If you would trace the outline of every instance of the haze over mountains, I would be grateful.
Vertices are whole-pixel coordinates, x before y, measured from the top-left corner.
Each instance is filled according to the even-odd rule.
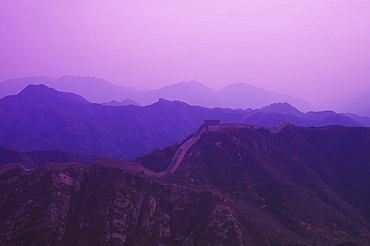
[[[164,245],[205,243],[223,245],[307,244],[326,245],[331,244],[366,245],[370,242],[369,179],[370,118],[353,114],[340,114],[330,111],[304,113],[288,103],[275,103],[255,109],[208,108],[162,98],[147,106],[135,106],[135,101],[126,100],[104,104],[90,102],[81,96],[70,92],[62,92],[42,84],[26,85],[27,79],[16,84],[15,90],[27,86],[17,94],[0,98],[0,215],[0,242],[18,244],[30,242],[79,245],[94,244],[146,244],[155,242]],[[182,88],[173,98],[212,102],[212,97],[198,98],[193,95],[215,95],[213,91],[197,82],[186,82],[147,93],[153,97],[169,94],[175,89]],[[195,132],[205,119],[219,119],[226,127],[197,134]],[[236,84],[218,92],[232,96],[234,89],[243,94],[243,88],[254,91],[246,85]],[[93,78],[83,78],[86,84],[78,89],[83,93]],[[175,158],[178,162],[173,172],[165,172]],[[106,82],[99,80],[94,89],[103,88]],[[111,87],[119,94],[126,90],[119,87]],[[58,82],[44,77],[45,84]],[[273,128],[283,121],[290,121],[279,128]],[[177,153],[183,153],[182,159],[177,159]]]
[[[291,0],[225,1],[204,0],[200,1],[52,1],[48,0],[26,1],[8,1],[0,3],[0,246],[91,246],[204,246],[370,246],[370,13],[370,0],[354,1]]]
[[[288,104],[276,104],[256,110],[249,109],[243,110],[237,110],[216,108],[212,109],[197,106],[193,106],[177,101],[160,100],[154,104],[143,107],[135,106],[108,106],[92,103],[73,93],[59,92],[44,85],[30,85],[17,95],[6,97],[0,100],[0,126],[2,130],[0,134],[0,144],[10,148],[28,151],[37,150],[63,150],[102,155],[127,160],[143,154],[155,148],[163,148],[181,141],[191,134],[203,123],[204,119],[219,119],[223,123],[238,123],[251,124],[268,127],[274,127],[283,120],[287,120],[294,124],[304,126],[321,126],[337,124],[347,126],[367,126],[368,117],[361,123],[347,116],[330,112],[316,112],[302,113]]]
[[[102,79],[91,77],[62,76],[58,79],[54,79],[46,77],[32,77],[7,80],[0,83],[0,98],[10,95],[14,95],[18,93],[29,84],[44,84],[60,91],[71,92],[82,96],[91,102],[99,103],[103,103],[114,106],[123,106],[131,104],[136,105],[148,105],[154,103],[160,98],[164,98],[168,100],[177,100],[185,102],[192,105],[198,105],[206,107],[239,108],[260,108],[273,103],[282,102],[287,102],[301,111],[305,112],[314,110],[314,108],[310,103],[303,100],[274,92],[270,92],[260,88],[241,83],[232,84],[220,90],[216,91],[196,81],[182,82],[164,87],[156,90],[136,90],[138,89],[122,86],[118,86]],[[344,104],[340,109],[340,112],[349,113],[354,113],[358,115],[370,117],[370,92],[362,94],[362,96]]]
[[[368,92],[361,95],[361,96],[349,102],[343,109],[344,112],[352,112],[359,115],[364,116],[370,117],[370,92]]]
[[[155,90],[138,90],[137,89],[114,85],[102,79],[91,77],[62,76],[60,79],[53,79],[45,77],[36,77],[8,80],[0,83],[0,97],[17,94],[29,84],[44,84],[60,91],[71,92],[81,95],[89,101],[98,103],[109,102],[113,100],[119,101],[130,99],[142,105],[147,105],[155,102],[160,98],[164,98],[168,100],[179,100],[194,105],[198,105],[206,107],[241,108],[257,108],[265,106],[275,102],[288,102],[303,111],[314,110],[313,106],[306,102],[300,99],[290,97],[290,96],[267,91],[263,89],[245,84],[240,83],[230,85],[218,91],[213,90],[196,81],[183,82],[171,85]]]
[[[0,243],[17,245],[31,242],[42,245],[46,243],[75,245],[108,244],[143,244],[184,245],[201,244],[224,245],[324,245],[339,244],[364,246],[370,244],[370,185],[369,180],[370,118],[353,114],[340,114],[330,111],[304,113],[288,103],[275,103],[256,109],[209,108],[190,105],[184,102],[161,99],[147,106],[135,106],[133,101],[113,102],[107,105],[90,102],[81,96],[70,92],[62,92],[42,84],[27,86],[17,94],[0,99],[0,230]],[[211,90],[196,82],[174,84],[183,88],[176,97],[191,98],[190,84],[195,92]],[[205,119],[217,119],[226,125],[207,126],[202,125]],[[162,93],[170,93],[173,88],[163,88]],[[231,93],[232,89],[226,88],[222,93]],[[51,83],[47,77],[44,83]],[[125,102],[131,105],[119,106]],[[246,85],[234,85],[238,88]]]

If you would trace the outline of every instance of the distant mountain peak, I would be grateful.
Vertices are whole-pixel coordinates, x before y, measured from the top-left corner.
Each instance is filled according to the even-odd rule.
[[[365,92],[359,97],[351,101],[344,107],[342,109],[343,112],[349,112],[358,114],[358,115],[370,117],[370,92]]]
[[[287,114],[296,115],[300,115],[303,113],[288,103],[286,102],[283,103],[274,103],[268,106],[262,107],[264,108],[259,109],[260,112],[266,113],[275,112],[273,113]]]
[[[268,91],[264,89],[259,87],[254,86],[244,83],[239,82],[237,83],[230,84],[222,89],[223,90],[237,89],[241,88],[245,89],[245,88],[258,90],[262,91],[266,91],[266,92]]]
[[[204,86],[201,82],[194,80],[190,80],[188,81],[183,81],[179,83],[181,83],[193,85],[200,85]]]
[[[37,93],[47,92],[50,93],[59,93],[58,91],[54,89],[43,84],[30,84],[26,86],[19,94]]]
[[[99,79],[101,78],[97,78],[92,76],[82,76],[68,75],[64,75],[59,78],[60,79],[64,79],[77,78],[82,79],[80,78],[93,79]]]
[[[194,91],[205,93],[210,93],[214,92],[213,90],[200,82],[195,80],[192,80],[188,81],[184,81],[174,84],[163,87],[157,91],[167,91],[171,90],[174,93],[183,93],[187,92]]]
[[[181,101],[175,100],[170,100],[163,98],[159,98],[157,102],[153,104],[173,105],[175,104],[179,105],[180,104],[183,105],[188,105],[188,104]],[[149,104],[148,106],[150,106]]]
[[[139,106],[141,105],[136,102],[130,99],[126,99],[120,102],[116,100],[111,100],[110,102],[106,103],[102,103],[102,105],[111,106],[126,106],[130,105]]]
[[[19,93],[18,96],[32,97],[35,98],[35,97],[42,98],[48,98],[52,100],[55,100],[59,98],[68,100],[75,101],[82,103],[89,103],[87,100],[77,94],[65,92],[61,92],[54,89],[43,84],[34,85],[30,84]]]

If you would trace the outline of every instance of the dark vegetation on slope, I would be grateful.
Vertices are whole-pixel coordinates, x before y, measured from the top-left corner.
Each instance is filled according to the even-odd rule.
[[[276,223],[274,219],[252,207],[238,204],[217,191],[192,189],[121,169],[95,164],[88,168],[76,167],[63,170],[53,170],[42,168],[26,175],[22,174],[21,169],[13,169],[0,175],[0,244],[17,245],[32,243],[38,245],[52,244],[57,245],[193,245],[253,245],[269,243],[279,243],[301,244],[307,241]]]
[[[55,150],[47,151],[29,151],[31,152],[13,150],[0,146],[0,167],[1,167],[7,164],[21,164],[28,168],[32,169],[36,168],[45,163],[54,162],[60,163],[77,162],[87,165],[89,164],[99,157],[99,155],[78,153],[76,152],[71,152]]]
[[[136,164],[115,161],[113,167],[108,160],[101,159],[99,164],[73,166],[61,169],[43,166],[32,172],[26,172],[19,168],[10,169],[0,174],[0,242],[17,245],[31,241],[40,244],[127,244],[202,245],[206,244],[217,245],[337,245],[368,245],[370,241],[369,191],[370,128],[362,128],[334,126],[317,128],[306,128],[289,125],[274,135],[267,128],[253,129],[230,128],[213,132],[205,132],[197,142],[190,148],[175,174],[157,177],[129,171],[129,167]],[[138,160],[148,166],[166,166],[178,146],[174,146],[161,150],[154,150]]]
[[[166,170],[170,164],[174,156],[180,145],[181,144],[177,144],[173,146],[172,146],[162,149],[161,150],[157,148],[151,151],[147,154],[141,157],[137,157],[131,160],[134,162],[139,163],[145,167],[150,169],[156,172],[160,172]]]
[[[370,129],[349,127],[334,126],[317,128],[306,128],[289,125],[277,134],[272,134],[266,129],[262,128],[258,130],[246,129],[233,129],[204,133],[199,141],[191,147],[175,174],[166,178],[172,182],[190,186],[217,189],[241,203],[251,205],[274,217],[285,227],[306,238],[323,243],[326,239],[328,244],[334,242],[335,238],[349,237],[360,238],[369,236],[370,206],[370,151]],[[160,155],[156,154],[154,158],[157,163]],[[151,156],[145,156],[148,163]]]

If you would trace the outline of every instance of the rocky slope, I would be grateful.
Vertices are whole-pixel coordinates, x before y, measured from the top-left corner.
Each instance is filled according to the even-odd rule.
[[[278,221],[280,226],[288,229],[306,239],[310,244],[329,245],[343,241],[361,242],[365,245],[369,244],[370,198],[370,162],[370,128],[354,128],[335,126],[316,128],[305,128],[288,125],[278,133],[274,134],[267,129],[231,128],[213,132],[206,132],[188,151],[174,175],[170,175],[168,179],[179,184],[205,187],[218,190],[235,200],[253,207],[263,213],[271,216]],[[150,163],[151,154],[135,160],[145,165]],[[161,155],[155,152],[152,160],[162,164],[158,159]],[[167,155],[163,155],[163,163],[167,162]]]
[[[235,127],[231,125],[221,130],[204,132],[198,141],[191,146],[174,174],[160,176],[136,163],[100,158],[88,165],[80,163],[50,163],[42,165],[34,171],[28,171],[17,165],[0,173],[0,244],[17,245],[213,245],[370,245],[370,193],[370,168],[368,164],[370,159],[370,129],[333,126],[318,128],[306,128],[287,125],[278,132],[256,127]],[[179,146],[175,146],[162,150],[156,150],[136,160],[146,166],[165,165]],[[8,155],[17,155],[15,150]]]
[[[0,243],[10,245],[167,245],[253,245],[271,243],[284,243],[297,244],[307,242],[304,238],[279,225],[276,220],[250,206],[239,204],[217,190],[202,190],[182,186],[116,167],[95,164],[87,168],[76,166],[61,170],[41,168],[31,173],[22,173],[22,169],[12,169],[0,175]]]

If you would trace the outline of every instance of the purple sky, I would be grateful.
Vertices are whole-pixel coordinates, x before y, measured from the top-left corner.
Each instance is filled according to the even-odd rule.
[[[11,78],[45,75],[56,78],[62,75],[73,75],[101,77],[116,84],[152,89],[186,80],[197,80],[208,86],[218,89],[231,83],[242,82],[308,100],[320,109],[333,108],[345,100],[351,99],[370,89],[370,0],[238,0],[138,0],[57,0],[0,0],[0,81]]]

